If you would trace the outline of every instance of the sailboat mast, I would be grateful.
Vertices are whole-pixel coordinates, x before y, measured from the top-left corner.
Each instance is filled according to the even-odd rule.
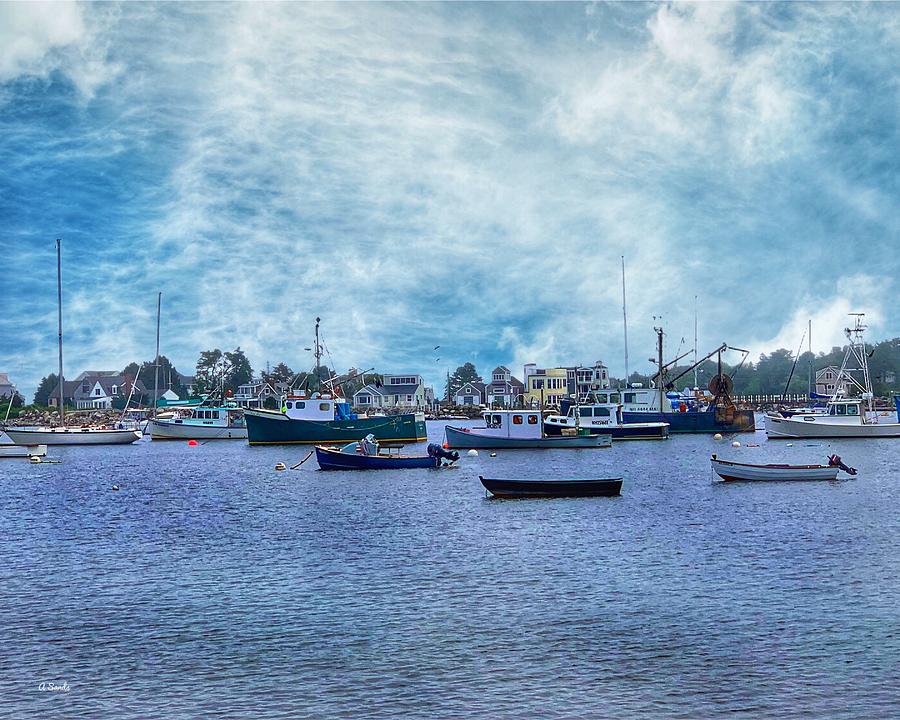
[[[698,388],[698,370],[697,366],[698,348],[698,321],[697,302],[698,296],[695,294],[694,301],[694,338],[693,359],[695,367],[694,368],[694,382],[693,387]]]
[[[64,408],[64,388],[63,365],[62,314],[61,273],[61,239],[56,239],[58,280],[58,357],[59,363],[58,367],[59,383],[59,400],[60,422],[61,426],[65,427]]]
[[[659,399],[659,411],[660,413],[664,412],[663,391],[663,329],[661,325],[654,328],[657,333],[658,367],[658,371],[656,380],[657,384]]]
[[[808,397],[812,397],[812,367],[813,359],[811,345],[811,319],[809,319],[808,324],[808,351],[810,355],[808,366]]]
[[[154,381],[154,398],[153,417],[156,417],[158,406],[159,392],[158,394],[159,380],[159,369],[160,347],[160,326],[161,304],[161,292],[158,292],[158,299],[157,316],[156,339],[155,374]]]
[[[624,255],[621,256],[622,272],[623,321],[624,343],[625,382],[625,387],[628,388],[629,374],[627,324],[626,299],[625,272]]]

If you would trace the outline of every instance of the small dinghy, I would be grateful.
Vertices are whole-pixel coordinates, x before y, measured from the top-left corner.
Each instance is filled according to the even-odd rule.
[[[369,434],[362,441],[350,443],[339,449],[320,446],[315,447],[316,458],[321,470],[361,470],[435,468],[451,464],[460,458],[458,452],[445,450],[439,445],[429,443],[426,456],[407,456],[382,451],[373,434]]]
[[[496,497],[503,498],[536,498],[559,497],[606,497],[619,495],[621,490],[622,478],[598,479],[570,479],[552,480],[530,479],[491,479],[479,476],[480,481],[487,490]]]
[[[725,481],[795,481],[836,480],[841,470],[850,475],[857,475],[857,470],[844,464],[839,456],[833,455],[828,458],[828,465],[751,464],[720,460],[714,453],[711,458],[711,464],[714,471]]]

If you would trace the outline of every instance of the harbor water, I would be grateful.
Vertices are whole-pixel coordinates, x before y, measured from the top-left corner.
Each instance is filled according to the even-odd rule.
[[[741,449],[703,435],[618,444],[607,450],[484,451],[447,470],[320,473],[313,457],[296,470],[274,471],[277,461],[293,466],[307,455],[307,447],[249,447],[246,442],[140,442],[133,446],[49,448],[60,464],[0,461],[0,717],[81,718],[713,718],[867,718],[900,716],[900,440],[767,442],[759,432],[737,436]],[[836,452],[860,473],[847,481],[816,483],[714,483],[708,463],[712,452],[736,461],[815,463]],[[625,477],[619,498],[499,501],[486,498],[477,477]],[[431,439],[439,442],[444,423],[428,422]]]

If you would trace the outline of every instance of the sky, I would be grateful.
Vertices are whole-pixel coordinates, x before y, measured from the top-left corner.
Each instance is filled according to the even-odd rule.
[[[900,335],[896,299],[900,290],[900,4],[782,3],[727,4],[347,3],[0,4],[0,367],[30,398],[41,377],[56,370],[55,238],[62,238],[66,376],[88,369],[117,369],[154,356],[157,291],[162,293],[161,352],[190,374],[202,349],[242,347],[257,370],[283,361],[296,370],[308,369],[315,317],[319,315],[331,365],[419,373],[438,386],[447,370],[470,360],[485,375],[494,367],[605,362],[615,377],[624,371],[621,258],[625,257],[630,371],[648,371],[659,322],[667,331],[667,356],[692,343],[696,295],[701,354],[723,342],[759,353],[797,346],[810,318],[814,351],[840,345],[848,311],[866,312],[872,340]]]

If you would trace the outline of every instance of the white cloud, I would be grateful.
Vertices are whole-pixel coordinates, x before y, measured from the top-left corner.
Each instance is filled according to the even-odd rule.
[[[99,87],[110,80],[118,71],[118,66],[106,62],[106,49],[100,39],[101,32],[115,12],[111,7],[92,13],[89,19],[84,18],[85,5],[73,2],[0,2],[0,83],[22,76],[46,77],[56,69],[68,75],[84,97],[91,98]]]

